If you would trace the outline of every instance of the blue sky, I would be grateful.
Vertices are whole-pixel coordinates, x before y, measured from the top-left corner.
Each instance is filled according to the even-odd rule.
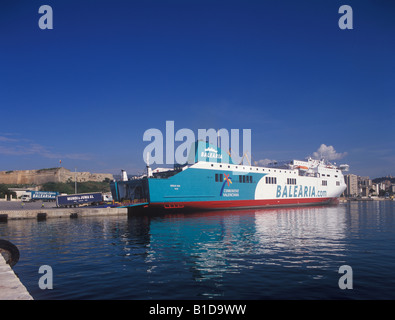
[[[337,163],[348,163],[352,173],[374,177],[395,174],[395,38],[395,4],[389,1],[283,1],[152,0],[148,1],[95,0],[69,1],[2,0],[0,4],[0,170],[37,169],[62,165],[70,170],[117,173],[122,169],[134,174],[144,170],[143,150],[148,143],[143,141],[143,133],[152,127],[165,131],[166,120],[175,121],[175,129],[188,128],[194,130],[214,128],[252,129],[252,156],[254,160],[303,158],[313,154],[323,144],[333,147]],[[38,8],[45,3],[53,8],[54,30],[40,30]],[[353,10],[353,30],[341,30],[338,26],[339,6],[349,4]]]

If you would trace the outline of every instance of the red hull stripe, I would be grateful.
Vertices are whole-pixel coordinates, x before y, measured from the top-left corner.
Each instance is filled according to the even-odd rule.
[[[182,202],[150,203],[149,207],[158,207],[168,209],[184,208],[187,209],[212,209],[235,208],[249,208],[254,207],[277,206],[298,205],[321,204],[330,203],[328,202],[336,201],[337,198],[302,198],[300,199],[278,199],[256,200],[246,200],[224,201],[210,201],[188,202]]]

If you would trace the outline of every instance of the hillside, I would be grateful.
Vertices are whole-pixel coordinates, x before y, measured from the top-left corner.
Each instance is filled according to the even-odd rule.
[[[382,177],[373,179],[372,178],[372,182],[375,183],[379,183],[384,181],[388,181],[387,180],[391,182],[393,184],[395,184],[395,177]]]
[[[5,171],[0,171],[0,184],[5,184],[12,185],[10,184],[27,185],[42,185],[49,182],[57,183],[61,182],[64,183],[77,181],[78,182],[85,182],[90,181],[101,182],[106,179],[113,180],[113,174],[100,173],[80,172],[74,172],[62,167],[58,168],[50,168],[35,170],[27,170]]]

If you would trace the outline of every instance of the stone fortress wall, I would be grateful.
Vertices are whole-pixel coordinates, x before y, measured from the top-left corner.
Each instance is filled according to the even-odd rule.
[[[55,168],[35,170],[2,171],[0,173],[0,183],[5,184],[33,184],[40,185],[49,182],[65,182],[69,181],[73,182],[77,179],[77,182],[81,182],[92,181],[101,182],[107,178],[113,181],[113,175],[104,173],[76,172],[61,167],[59,168]]]

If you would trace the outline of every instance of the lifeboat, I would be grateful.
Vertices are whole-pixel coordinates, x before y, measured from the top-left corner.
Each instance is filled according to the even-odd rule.
[[[308,170],[308,167],[304,166],[298,166],[295,168],[302,170]]]

